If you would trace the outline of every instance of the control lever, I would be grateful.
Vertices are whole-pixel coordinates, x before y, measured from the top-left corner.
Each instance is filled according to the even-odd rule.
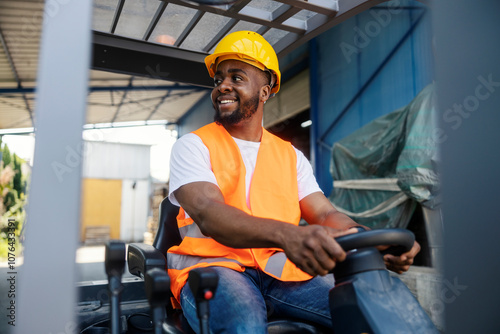
[[[111,240],[106,244],[105,251],[105,268],[108,279],[108,288],[110,296],[110,328],[111,334],[119,334],[122,332],[120,326],[121,315],[120,312],[121,292],[122,292],[121,278],[123,274],[125,265],[125,257],[126,251],[124,242]]]
[[[209,300],[214,297],[217,287],[219,278],[216,272],[211,268],[207,267],[205,268],[195,268],[190,271],[188,279],[189,286],[196,300],[197,313],[200,323],[200,334],[209,334]]]
[[[170,279],[168,275],[165,271],[158,268],[154,268],[146,272],[145,279],[145,287],[148,300],[152,310],[154,330],[154,334],[162,334],[162,324],[166,316],[166,311],[165,313],[166,306],[170,299]]]

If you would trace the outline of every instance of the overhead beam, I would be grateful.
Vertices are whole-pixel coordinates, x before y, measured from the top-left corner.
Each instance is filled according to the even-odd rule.
[[[203,48],[203,51],[208,52],[236,25],[240,21],[235,18],[231,18],[225,25],[223,28],[221,28],[214,38]],[[235,3],[231,6],[226,6],[227,9],[225,11],[226,15],[235,15],[243,9],[251,0],[244,0]]]
[[[284,4],[279,7],[279,8],[272,12],[272,17],[274,22],[278,22],[282,23],[296,14],[301,11],[301,9],[296,7],[293,7],[289,5],[285,4]],[[303,21],[303,29],[306,30],[306,23],[307,22]]]
[[[161,2],[158,7],[156,12],[147,29],[143,38],[143,40],[149,40],[149,39],[151,35],[158,23],[166,8],[168,4],[167,2]]]
[[[206,87],[175,85],[166,85],[144,86],[101,86],[89,87],[89,92],[120,91],[139,91],[143,90],[148,91],[186,90],[192,90],[197,91]],[[36,89],[32,87],[28,88],[20,87],[22,88],[0,88],[0,96],[10,98],[8,97],[16,98],[19,96],[11,95],[6,94],[35,93]],[[207,87],[208,89],[213,87]]]
[[[0,27],[0,40],[8,62],[15,80],[19,87],[21,86],[20,80],[18,74],[8,47],[5,40],[5,39],[2,31]]]
[[[168,2],[178,5],[219,15],[242,21],[263,25],[287,31],[298,33],[304,33],[303,25],[303,21],[301,20],[290,18],[292,19],[286,21],[286,25],[279,22],[272,21],[272,13],[267,11],[248,6],[243,7],[240,11],[236,12],[231,11],[226,5],[227,11],[224,6],[215,6],[201,5],[190,2],[186,2],[182,0],[168,0]]]
[[[162,97],[160,101],[151,112],[146,119],[146,121],[150,120],[153,115],[158,111],[160,107],[170,95],[172,91],[167,91],[165,95]]]
[[[250,3],[251,0],[240,0],[230,6],[228,10],[229,12],[233,12],[237,13],[238,12],[243,8]]]
[[[119,2],[117,8],[116,8],[110,31],[112,33],[114,33],[116,29],[119,19],[121,15],[122,10],[125,2],[125,0],[119,0]]]
[[[322,33],[352,17],[374,6],[387,1],[388,0],[344,0],[339,8],[337,13],[334,18],[318,14],[309,19],[307,22],[308,30],[300,34],[295,34],[289,33],[277,43],[273,46],[278,54],[278,57],[282,57],[301,45]]]
[[[121,108],[125,101],[129,91],[127,89],[123,94],[120,102],[117,106],[115,113],[111,121],[111,123],[115,122],[115,121],[119,114]],[[132,76],[129,80],[129,86],[132,86],[133,78]]]
[[[306,1],[300,0],[275,0],[278,2],[284,3],[303,10],[307,10],[311,11],[328,16],[333,16],[337,13],[339,5],[338,6],[338,1],[326,0],[310,0]]]
[[[17,72],[17,70],[13,61],[12,56],[5,40],[2,30],[0,28],[0,41],[4,50],[6,57],[12,72],[15,80],[18,86],[18,88],[22,88],[21,81]],[[33,113],[31,109],[25,94],[23,94],[23,99],[31,121],[32,126],[34,126]]]
[[[93,54],[92,69],[137,76],[142,76],[205,87],[212,87],[213,83],[206,70],[204,59],[208,54],[189,50],[182,50],[173,46],[156,44],[101,32],[93,31]]]
[[[203,48],[203,51],[208,52],[229,32],[238,22],[238,20],[234,19],[230,19],[225,25],[223,28],[221,28],[214,38]]]
[[[317,14],[307,20],[307,30],[301,33],[290,32],[281,39],[273,46],[279,58],[284,56],[299,46],[305,43],[324,32],[354,16],[362,12],[389,0],[342,0],[342,6],[338,6],[338,1],[333,2],[331,9],[334,9],[336,5],[338,11],[335,16],[331,11],[329,16]],[[325,0],[312,0],[303,3],[297,0],[277,0],[280,2],[304,7],[313,4],[317,6],[325,6]],[[378,8],[388,10],[413,9],[406,6],[402,6],[387,4],[386,6]],[[425,5],[428,5],[428,1],[420,0],[416,0]],[[319,10],[304,8],[319,13]],[[415,9],[425,9],[425,7],[419,7],[415,6]]]
[[[198,10],[192,18],[181,34],[177,39],[175,43],[174,42],[174,46],[180,46],[198,23],[201,19],[205,13],[204,11]]]
[[[261,35],[263,35],[272,28],[265,26],[263,26],[257,30],[257,33]]]

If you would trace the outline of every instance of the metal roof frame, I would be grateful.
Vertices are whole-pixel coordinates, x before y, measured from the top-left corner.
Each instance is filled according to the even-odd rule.
[[[242,22],[257,24],[261,27],[255,31],[265,36],[273,29],[281,31],[285,35],[272,45],[280,59],[294,49],[338,24],[363,11],[386,1],[387,0],[271,0],[267,2],[280,4],[275,10],[268,10],[252,6],[252,0],[242,0],[230,5],[215,6],[180,0],[161,0],[141,40],[115,35],[116,27],[120,21],[125,0],[120,0],[115,10],[112,26],[109,33],[94,31],[94,57],[93,68],[101,70],[138,75],[151,75],[151,71],[145,70],[152,63],[160,64],[169,68],[169,74],[157,73],[158,78],[207,87],[212,87],[212,82],[205,74],[203,58],[214,48],[216,44],[238,24]],[[161,45],[148,41],[169,4],[192,9],[196,11],[172,45]],[[214,14],[219,17],[229,19],[209,41],[200,41],[197,51],[184,48],[183,43],[192,34],[194,29],[201,24],[201,20],[206,13]],[[134,61],[138,61],[137,65],[121,62],[120,59],[128,59],[135,56]],[[296,16],[302,11],[308,11],[305,19],[300,19]],[[102,46],[113,47],[114,57],[104,53],[110,51]],[[186,72],[178,73],[183,68]]]
[[[229,5],[215,6],[180,0],[161,0],[157,1],[119,0],[115,3],[94,0],[94,14],[101,9],[105,14],[95,15],[92,37],[92,54],[89,105],[86,124],[120,121],[133,121],[162,117],[173,123],[181,118],[201,96],[200,89],[212,87],[212,80],[206,73],[204,58],[224,36],[235,30],[247,27],[261,34],[270,41],[280,58],[332,27],[365,10],[386,1],[378,0],[241,0]],[[0,128],[34,127],[36,119],[33,113],[35,99],[29,93],[35,93],[34,83],[38,53],[34,52],[37,48],[37,42],[44,10],[35,0],[21,0],[16,2],[4,1],[2,7],[8,10],[4,16],[0,15],[0,37],[2,44],[0,51],[0,105],[4,106],[0,118]],[[115,105],[113,95],[109,96],[107,112],[103,103],[104,96],[96,94],[103,90],[115,91],[124,90],[154,92],[165,87],[165,95],[156,95],[155,113],[141,112],[139,104],[127,98],[129,108],[138,107],[137,111],[125,115]],[[173,89],[192,91],[193,95],[185,98],[182,104],[176,103],[175,114],[164,112],[172,102],[173,95],[168,93],[168,87],[173,87],[176,82],[180,86]],[[30,27],[35,33],[28,36],[23,33],[22,18],[28,7],[33,9],[38,20],[30,20]],[[154,39],[161,34],[169,34],[173,25],[177,29],[170,44],[163,44]],[[168,81],[164,83],[153,82],[142,85],[137,79],[132,85],[127,85],[131,77],[148,78],[152,81]],[[182,14],[182,19],[175,21],[168,15],[174,11]],[[206,28],[207,22],[217,21],[216,28]],[[135,8],[136,4],[147,5],[148,11],[141,12],[142,8]],[[142,23],[135,27],[130,22],[131,18]],[[389,2],[387,7],[396,6],[397,2]],[[134,36],[127,36],[131,29],[135,31]],[[19,60],[19,52],[27,51]],[[99,111],[93,111],[94,106],[100,106]],[[19,108],[23,108],[26,113],[19,113]]]
[[[205,55],[200,52],[179,49],[171,46],[156,44],[101,32],[93,31],[93,55],[92,68],[99,70],[132,75],[143,76],[189,84],[198,86],[213,87],[213,80],[207,75],[199,75],[206,72],[204,61]]]

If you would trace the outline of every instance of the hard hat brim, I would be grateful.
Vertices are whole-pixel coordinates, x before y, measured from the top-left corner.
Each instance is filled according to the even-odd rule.
[[[239,61],[244,62],[259,69],[263,71],[269,71],[277,77],[276,82],[272,89],[271,93],[275,94],[279,91],[280,85],[279,86],[280,78],[279,79],[280,73],[278,74],[274,71],[268,68],[263,64],[257,60],[251,57],[232,52],[223,52],[225,53],[220,53],[209,55],[205,58],[205,64],[211,78],[215,77],[214,76],[218,66],[222,61],[231,59]],[[219,57],[222,60],[218,60]]]

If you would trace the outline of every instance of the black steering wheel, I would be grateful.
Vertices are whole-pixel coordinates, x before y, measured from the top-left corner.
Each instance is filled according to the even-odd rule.
[[[337,281],[341,281],[359,273],[375,270],[386,270],[383,258],[384,254],[400,255],[412,249],[415,240],[414,233],[405,229],[394,229],[384,229],[365,231],[339,237],[335,239],[344,250],[348,252],[345,260],[338,263],[332,271],[335,276]],[[389,245],[390,247],[380,253],[374,246]]]
[[[339,237],[335,239],[344,250],[347,251],[355,249],[385,245],[390,245],[390,247],[382,253],[387,254],[400,255],[411,250],[415,240],[414,234],[409,230],[397,228],[392,228],[390,229],[384,229],[365,231]]]

